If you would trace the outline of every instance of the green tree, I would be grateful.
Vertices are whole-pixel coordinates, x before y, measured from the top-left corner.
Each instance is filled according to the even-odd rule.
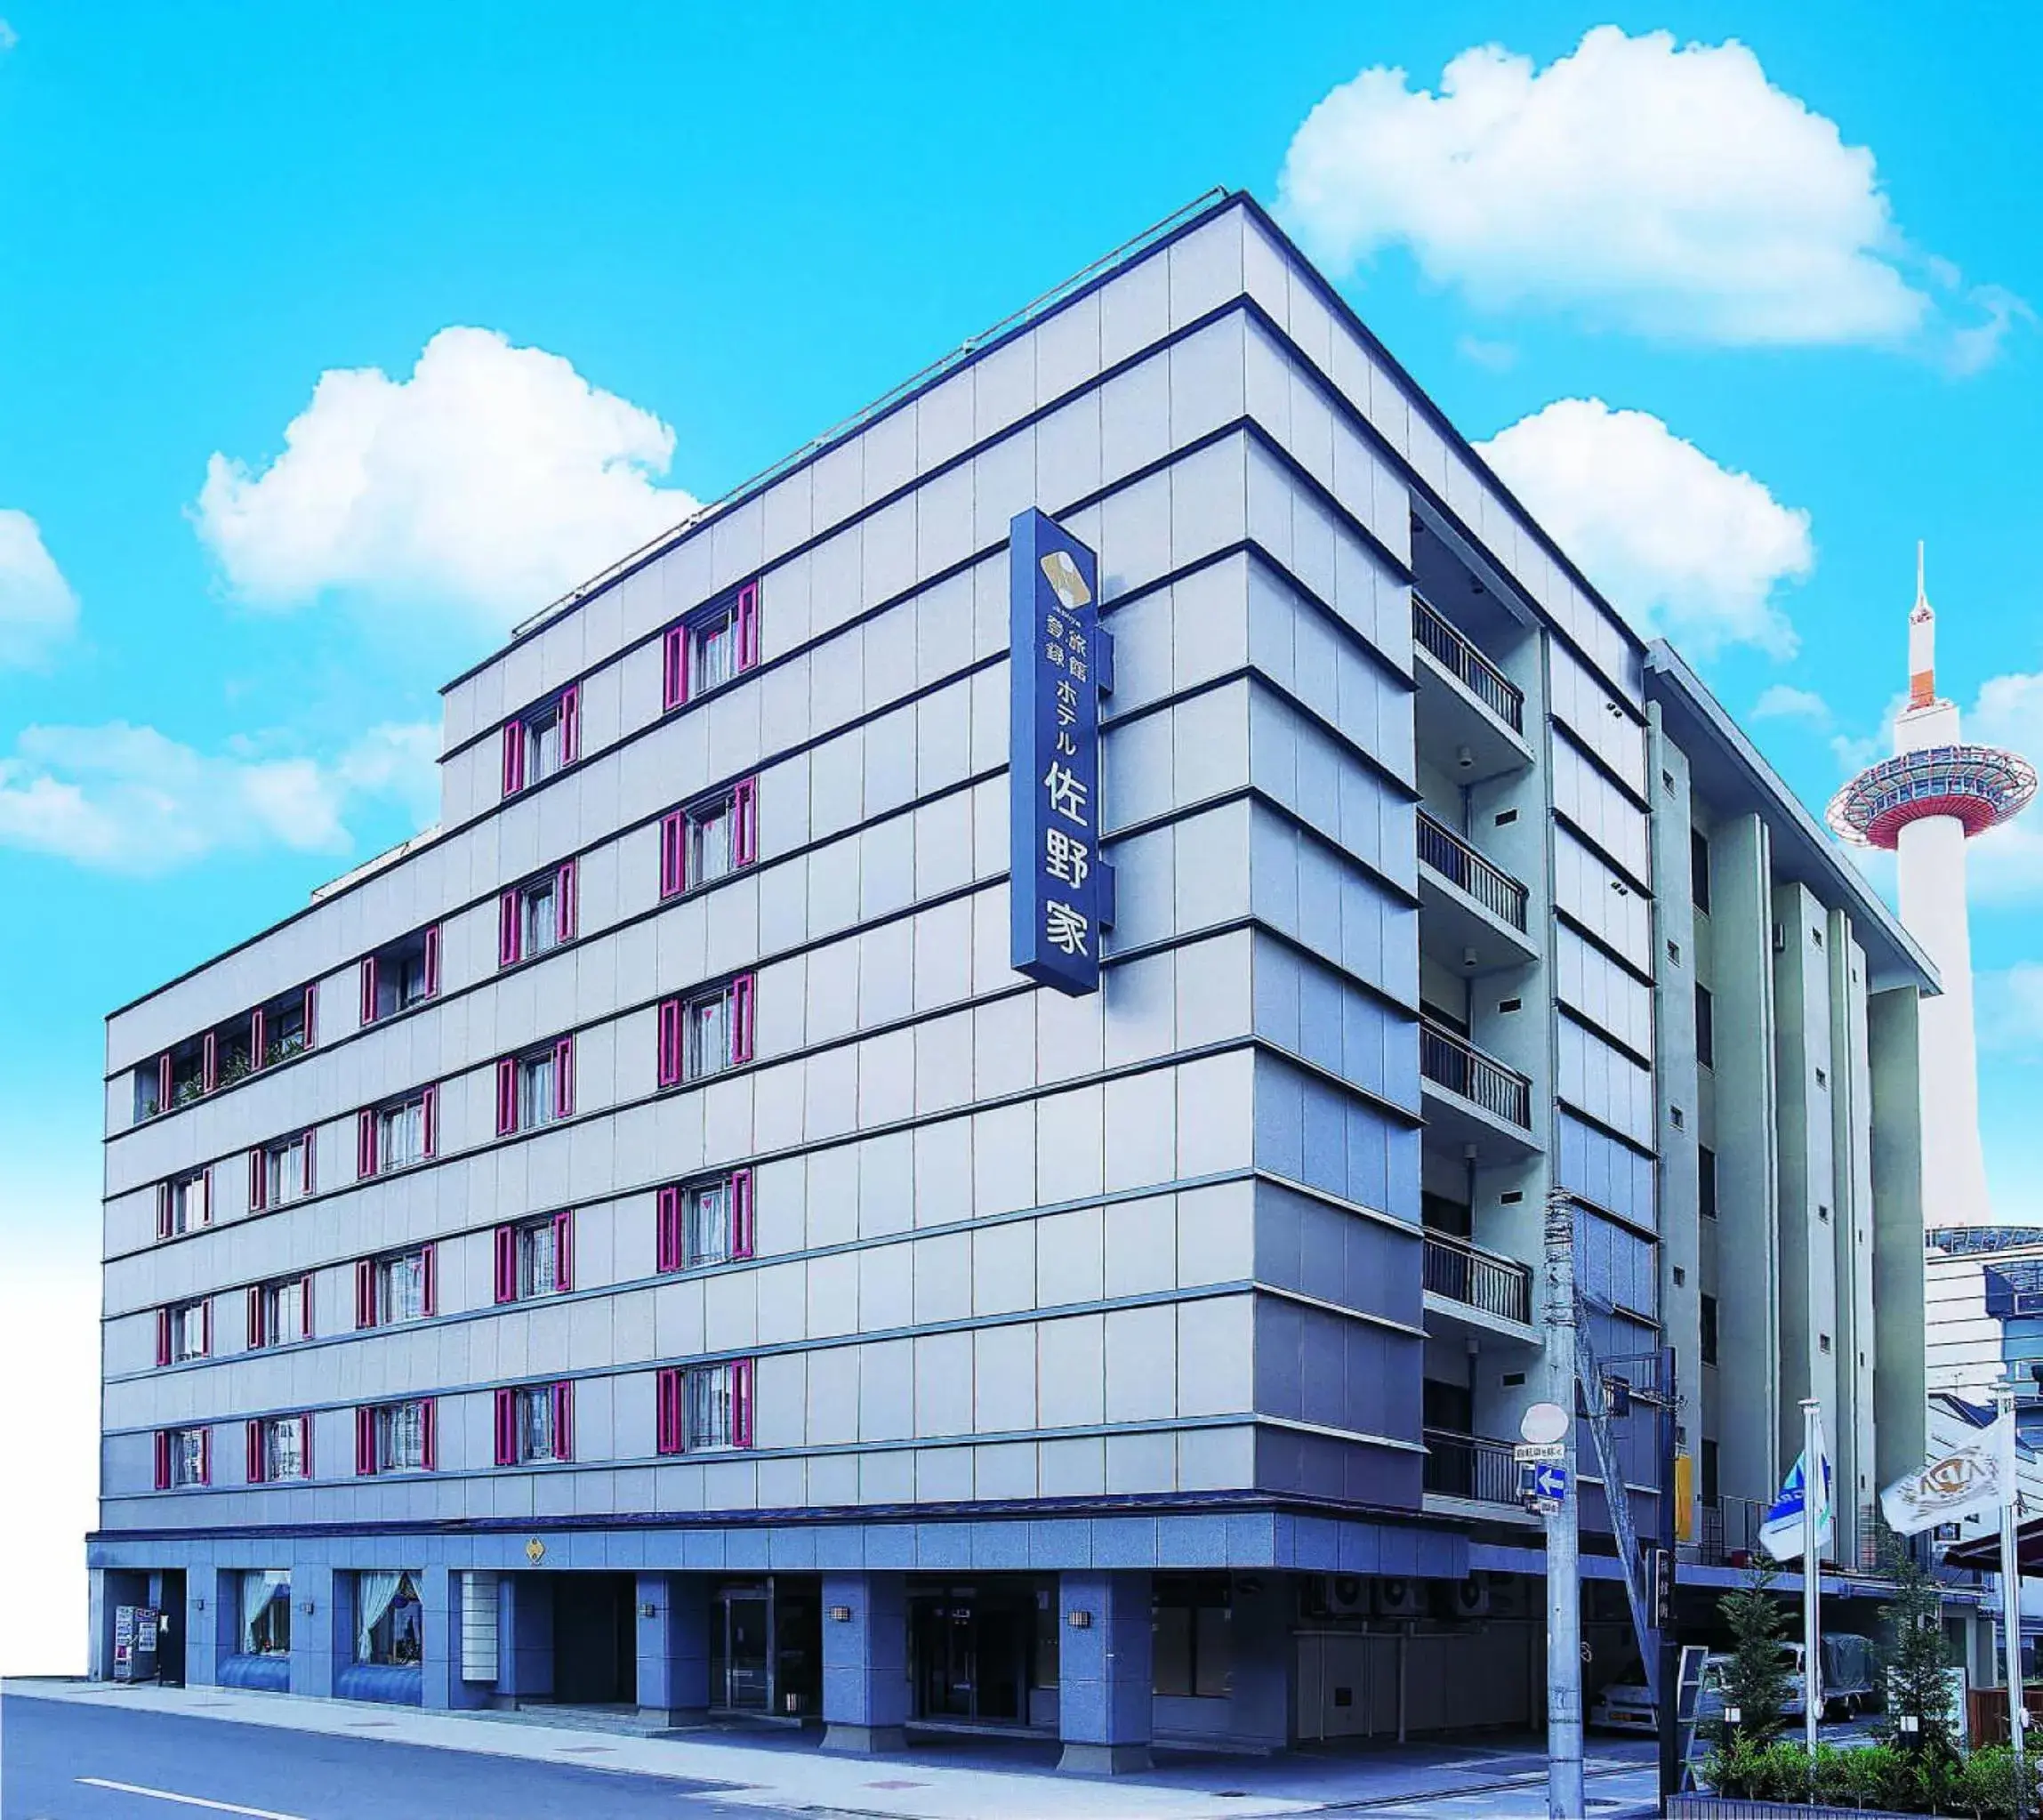
[[[1952,1662],[1942,1624],[1942,1590],[1895,1533],[1882,1521],[1878,1540],[1882,1570],[1896,1585],[1894,1599],[1878,1609],[1886,1632],[1876,1653],[1886,1687],[1886,1711],[1878,1732],[1887,1742],[1940,1758],[1956,1757],[1962,1743],[1952,1726],[1946,1672]],[[1912,1735],[1901,1728],[1904,1714],[1917,1721]]]
[[[1791,1662],[1783,1644],[1787,1618],[1773,1590],[1777,1574],[1772,1563],[1762,1561],[1752,1568],[1745,1584],[1719,1599],[1718,1610],[1733,1639],[1733,1649],[1718,1677],[1725,1708],[1740,1711],[1735,1732],[1754,1743],[1767,1741],[1784,1729],[1786,1704],[1791,1691]],[[1714,1741],[1725,1742],[1733,1729],[1722,1721],[1713,1721]]]

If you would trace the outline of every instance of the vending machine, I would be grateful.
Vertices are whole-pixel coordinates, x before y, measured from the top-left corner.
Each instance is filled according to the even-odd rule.
[[[118,1683],[154,1680],[159,1672],[157,1656],[161,1615],[157,1607],[123,1605],[116,1607],[112,1677]]]

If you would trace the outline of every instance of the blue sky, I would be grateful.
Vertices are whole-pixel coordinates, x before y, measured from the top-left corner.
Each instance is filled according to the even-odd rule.
[[[2015,8],[1290,5],[1282,16],[1209,4],[963,9],[70,4],[0,4],[0,935],[16,961],[0,1000],[0,1237],[25,1264],[84,1269],[94,1247],[103,1013],[300,905],[307,889],[412,831],[427,800],[436,687],[543,600],[700,498],[716,495],[1215,182],[1277,205],[1378,333],[1472,438],[1499,435],[1499,463],[1627,609],[1673,624],[1717,688],[1778,765],[1818,805],[1854,756],[1884,749],[1918,536],[1928,540],[1944,684],[1992,735],[2043,750],[2043,620],[2023,544],[2035,495],[2042,253],[2027,231],[2040,149],[2027,85],[2043,32]],[[2043,1081],[2043,816],[1975,868],[1989,1164],[2002,1212],[2043,1218],[2033,1099]],[[1450,61],[1492,44],[1528,61],[1464,60],[1440,97]]]

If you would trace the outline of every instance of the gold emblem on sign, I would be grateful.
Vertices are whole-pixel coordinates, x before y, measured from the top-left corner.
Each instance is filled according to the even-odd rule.
[[[1090,592],[1076,564],[1068,552],[1056,549],[1039,559],[1042,570],[1066,611],[1074,611],[1089,603],[1091,598]]]
[[[540,1537],[533,1536],[526,1544],[525,1552],[529,1561],[535,1565],[538,1564],[546,1553],[546,1545]]]

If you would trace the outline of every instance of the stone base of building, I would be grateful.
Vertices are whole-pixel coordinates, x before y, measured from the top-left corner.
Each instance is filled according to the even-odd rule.
[[[888,1754],[903,1752],[906,1748],[905,1728],[899,1725],[873,1725],[835,1721],[828,1723],[821,1746],[824,1751],[852,1754]]]
[[[1066,1743],[1063,1747],[1058,1766],[1060,1772],[1094,1776],[1120,1776],[1145,1772],[1154,1767],[1149,1744],[1107,1744]]]

